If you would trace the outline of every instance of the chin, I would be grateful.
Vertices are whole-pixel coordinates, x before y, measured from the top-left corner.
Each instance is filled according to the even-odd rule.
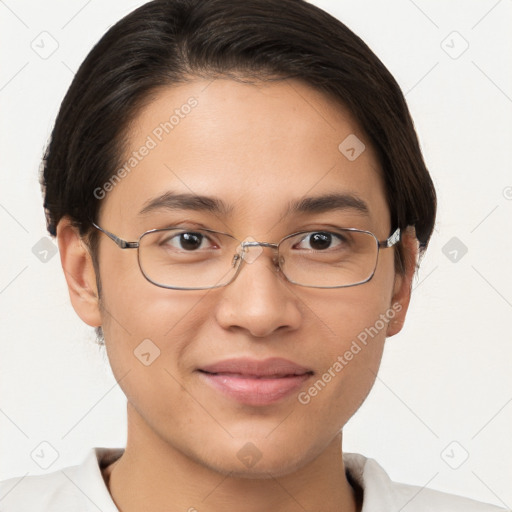
[[[297,461],[293,463],[283,460],[266,461],[263,461],[263,458],[253,465],[255,466],[250,467],[238,462],[228,461],[219,461],[215,464],[205,464],[212,470],[224,475],[228,475],[233,478],[239,479],[256,480],[266,480],[284,476],[293,473],[302,467],[305,463],[301,463]]]
[[[238,438],[230,447],[217,446],[222,450],[218,453],[203,453],[201,458],[196,461],[221,474],[242,479],[257,479],[262,480],[280,477],[293,473],[309,463],[319,455],[312,447],[308,450],[304,443],[299,440],[295,442],[285,442],[273,443],[263,439],[251,441],[249,438],[241,442]],[[296,450],[299,445],[301,450]]]

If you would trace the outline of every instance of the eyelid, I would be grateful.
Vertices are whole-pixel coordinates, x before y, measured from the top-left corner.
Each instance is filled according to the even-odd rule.
[[[350,230],[355,229],[359,229],[361,228],[356,228],[352,225],[348,226],[332,225],[324,225],[320,227],[309,227],[303,228],[299,230],[296,230],[296,232],[309,233],[324,232],[328,232],[333,234],[337,234],[350,233]]]
[[[222,231],[211,227],[211,224],[208,225],[204,223],[193,220],[184,216],[176,216],[176,217],[167,215],[167,216],[155,217],[144,222],[143,226],[144,232],[168,229],[189,229],[193,230],[202,229],[217,231]]]
[[[182,221],[178,222],[167,223],[162,229],[171,229],[192,230],[190,231],[199,230],[214,230],[201,223],[193,221]]]
[[[345,233],[340,232],[340,230],[337,231],[324,229],[318,229],[316,230],[310,230],[301,232],[300,236],[302,240],[303,239],[310,237],[312,235],[320,233],[325,233],[333,236],[334,237],[341,239],[345,238],[350,235],[350,232],[343,232]]]
[[[185,233],[197,233],[204,237],[212,243],[219,244],[219,234],[221,238],[225,237],[225,233],[210,228],[202,227],[194,227],[172,226],[171,229],[176,229],[179,231],[173,236],[178,236]]]

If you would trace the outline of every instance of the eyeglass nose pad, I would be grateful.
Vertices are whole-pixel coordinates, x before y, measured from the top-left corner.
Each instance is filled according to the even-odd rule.
[[[243,259],[241,252],[240,253],[238,249],[237,252],[233,257],[232,264],[232,266],[233,268],[237,266],[239,260]]]
[[[272,260],[274,265],[276,269],[276,271],[279,271],[280,270],[282,265],[284,265],[284,257],[281,255],[274,255],[273,259]]]
[[[259,243],[253,237],[248,237],[242,241],[238,248],[237,252],[244,261],[249,264],[253,263],[262,253],[263,249]]]

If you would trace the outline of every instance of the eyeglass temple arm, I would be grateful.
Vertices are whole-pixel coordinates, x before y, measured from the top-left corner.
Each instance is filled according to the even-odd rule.
[[[139,247],[139,242],[132,242],[126,241],[118,237],[112,233],[102,228],[96,224],[97,223],[92,222],[92,225],[99,230],[108,236],[111,240],[115,242],[118,247],[122,249],[137,248]]]
[[[390,235],[387,239],[383,241],[379,241],[379,247],[386,248],[392,247],[393,246],[400,241],[401,237],[401,229],[397,228],[392,235]]]

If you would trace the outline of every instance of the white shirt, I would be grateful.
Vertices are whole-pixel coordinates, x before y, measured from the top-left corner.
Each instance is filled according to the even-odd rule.
[[[65,468],[47,474],[13,478],[0,482],[0,512],[118,512],[102,476],[101,470],[122,455],[123,448],[92,448],[84,461],[79,465]],[[362,512],[496,512],[504,512],[504,509],[465,498],[420,487],[392,482],[385,471],[376,461],[354,453],[344,453],[343,457],[349,482],[359,485],[363,491],[363,503]]]

